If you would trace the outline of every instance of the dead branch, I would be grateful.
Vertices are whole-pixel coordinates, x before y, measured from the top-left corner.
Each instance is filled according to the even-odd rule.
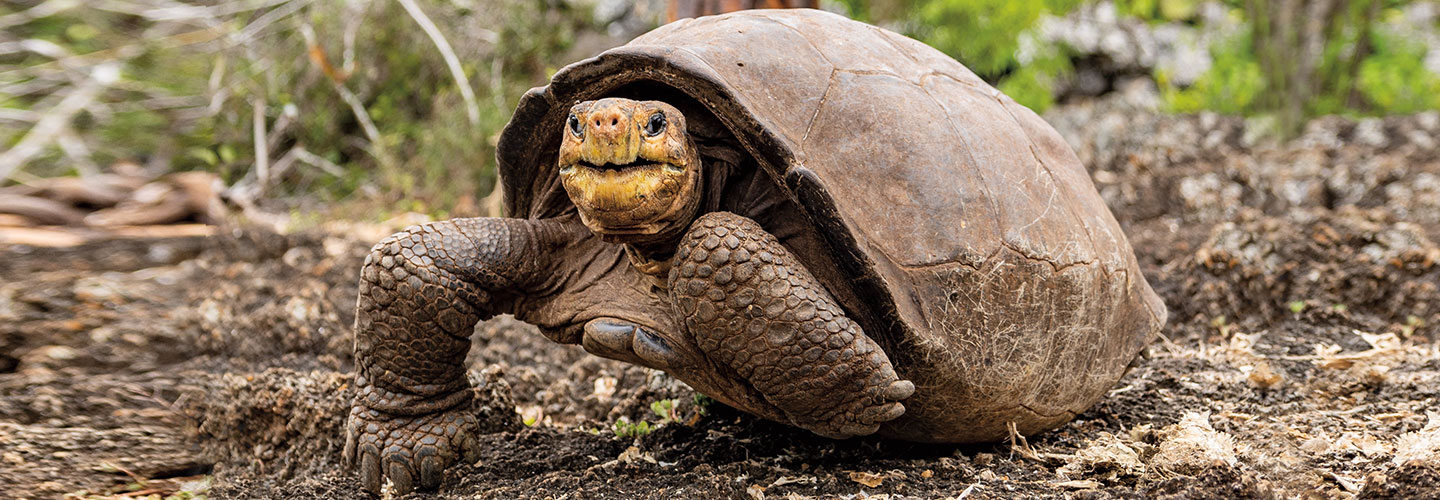
[[[292,0],[265,13],[239,31],[230,36],[229,41],[232,46],[255,39],[264,30],[276,22],[290,16],[309,4],[312,0]]]
[[[329,66],[323,47],[319,45],[317,37],[312,26],[307,23],[300,26],[300,30],[304,39],[312,62],[324,72],[337,93],[352,111],[369,141],[369,147],[376,158],[383,164],[389,164],[389,158],[382,141],[378,128],[374,123],[364,105],[344,84],[333,71],[323,71]]]
[[[31,124],[38,120],[42,115],[36,112],[30,110],[7,108],[0,108],[0,121],[18,123]]]
[[[53,225],[67,225],[79,223],[84,217],[83,213],[67,204],[43,198],[13,194],[0,194],[0,213],[19,215],[42,224]]]
[[[80,0],[50,0],[23,11],[17,12],[0,17],[0,29],[25,23],[32,20],[51,16],[63,11],[80,5]]]
[[[1037,453],[1029,444],[1025,436],[1019,433],[1015,422],[1007,422],[1007,431],[1009,435],[1010,447],[1012,453],[1018,453],[1023,457],[1038,462],[1044,463],[1046,460]]]
[[[119,79],[119,67],[114,64],[103,64],[96,67],[91,73],[90,77],[45,114],[15,146],[0,154],[0,182],[7,180],[11,174],[31,158],[55,141],[61,130],[67,127],[72,117],[91,104],[104,88]]]
[[[303,162],[319,169],[332,176],[339,177],[343,177],[345,173],[343,168],[324,158],[314,154],[302,147],[297,147],[295,150],[297,159]]]
[[[298,116],[298,108],[292,104],[287,104],[282,107],[282,112],[270,129],[268,134],[265,139],[267,143],[272,144],[278,143],[282,137],[288,130],[294,118]],[[281,176],[277,173],[275,177]]]
[[[92,159],[92,152],[82,137],[77,134],[72,127],[66,126],[61,129],[54,140],[67,158],[72,162],[76,169],[84,176],[97,175],[101,171]]]
[[[254,151],[255,169],[258,183],[262,186],[268,185],[270,180],[269,159],[269,146],[267,140],[265,106],[265,100],[261,97],[253,97],[252,102],[252,138]]]
[[[479,125],[479,109],[473,90],[456,54],[439,29],[413,0],[398,0],[401,5],[425,32],[436,46],[455,80],[467,107],[467,115],[473,127]]]

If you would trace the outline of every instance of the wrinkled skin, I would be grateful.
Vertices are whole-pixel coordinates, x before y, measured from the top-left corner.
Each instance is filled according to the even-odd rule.
[[[505,312],[538,326],[553,341],[580,345],[593,354],[664,370],[707,395],[751,413],[836,438],[871,434],[906,412],[903,403],[915,386],[897,375],[886,352],[859,327],[792,252],[752,219],[729,212],[700,213],[706,175],[682,113],[664,102],[608,98],[576,104],[566,122],[556,167],[577,215],[540,220],[483,218],[443,221],[406,229],[375,246],[362,269],[356,325],[357,399],[346,429],[345,459],[359,471],[365,489],[378,494],[386,477],[398,492],[438,487],[445,466],[475,458],[475,420],[466,411],[470,397],[463,364],[475,323]]]

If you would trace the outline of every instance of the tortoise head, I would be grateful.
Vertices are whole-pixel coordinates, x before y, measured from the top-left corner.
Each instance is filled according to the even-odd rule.
[[[677,237],[695,217],[699,206],[700,161],[695,145],[687,133],[685,118],[674,106],[658,101],[636,101],[619,97],[577,103],[567,118],[558,157],[559,174],[564,188],[586,226],[607,241],[630,243],[654,243]]]

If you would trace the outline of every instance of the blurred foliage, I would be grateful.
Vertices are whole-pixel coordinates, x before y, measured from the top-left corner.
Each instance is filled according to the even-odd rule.
[[[954,57],[1017,101],[1040,112],[1054,103],[1056,82],[1071,72],[1070,54],[1065,47],[1039,42],[1032,30],[1042,15],[1063,15],[1084,2],[1079,0],[844,0],[840,3],[855,18],[889,25]]]
[[[443,214],[455,208],[465,216],[477,213],[476,200],[490,192],[495,182],[494,144],[521,92],[540,83],[559,63],[556,56],[568,46],[585,16],[559,2],[520,0],[496,3],[425,2],[421,4],[447,37],[478,95],[479,123],[469,123],[466,105],[434,44],[396,2],[376,2],[359,9],[309,8],[304,15],[316,34],[316,45],[308,48],[290,36],[287,43],[260,44],[259,52],[236,57],[234,62],[250,68],[240,76],[254,82],[274,82],[264,86],[265,98],[276,112],[291,104],[299,110],[290,140],[343,167],[346,175],[327,183],[320,191],[344,197],[362,185],[381,187],[380,197],[396,209]],[[378,141],[365,136],[356,113],[349,112],[336,86],[352,89],[378,130]],[[242,129],[231,129],[242,133],[226,138],[225,143],[249,143]],[[327,65],[340,73],[330,79],[322,69]],[[361,36],[346,38],[349,30],[364,30]],[[256,60],[274,64],[256,68]]]
[[[267,195],[315,193],[325,202],[361,195],[397,211],[414,210],[438,215],[479,213],[479,203],[495,186],[494,143],[521,94],[557,69],[580,31],[593,28],[589,10],[558,0],[426,0],[417,2],[452,47],[475,94],[479,120],[473,124],[465,101],[436,44],[398,2],[387,0],[208,0],[188,3],[195,10],[160,11],[174,2],[139,0],[135,3],[98,0],[92,3],[71,2],[53,14],[26,20],[26,9],[46,6],[42,1],[0,6],[0,20],[23,20],[0,35],[0,145],[14,146],[41,112],[66,96],[68,81],[84,78],[89,66],[101,60],[121,63],[121,78],[75,118],[69,128],[93,149],[90,159],[101,165],[130,159],[146,163],[156,172],[203,169],[219,172],[227,184],[255,182],[254,110],[258,107],[264,120],[268,164],[288,167],[262,191]],[[78,161],[56,146],[30,160],[25,175],[50,176],[73,172]],[[27,50],[19,42],[46,41],[64,52]],[[344,92],[354,96],[359,113],[347,102]]]
[[[1254,109],[1254,104],[1265,84],[1260,66],[1253,56],[1253,44],[1248,36],[1237,36],[1220,41],[1211,47],[1212,67],[1190,86],[1183,88],[1173,85],[1164,71],[1157,71],[1155,76],[1163,99],[1172,111],[1190,113],[1207,110],[1227,114],[1244,114]]]
[[[541,82],[558,62],[552,60],[570,44],[580,17],[563,4],[534,0],[524,0],[497,5],[466,6],[435,2],[423,4],[454,46],[464,70],[479,94],[479,124],[469,124],[465,103],[434,45],[396,2],[378,2],[358,14],[336,9],[308,9],[318,42],[307,58],[304,46],[292,43],[268,45],[260,60],[280,63],[263,71],[281,84],[267,86],[267,102],[301,107],[292,140],[346,168],[347,176],[329,191],[343,196],[366,181],[386,188],[397,209],[434,212],[459,205],[462,212],[474,212],[475,198],[486,195],[494,184],[494,143],[521,92]],[[354,90],[379,132],[378,141],[369,142],[337,92],[335,84]],[[342,63],[346,29],[364,29],[364,36],[354,36],[354,64]],[[341,68],[340,82],[331,82],[316,70],[316,57]],[[355,21],[347,16],[364,16],[359,28],[346,27]],[[232,137],[233,142],[246,142],[247,137]],[[435,206],[421,205],[425,199]]]
[[[1416,40],[1403,21],[1402,9],[1413,2],[1396,0],[1319,1],[1301,0],[1273,1],[1231,1],[1232,14],[1244,20],[1245,30],[1212,46],[1213,67],[1197,83],[1184,89],[1168,85],[1164,74],[1155,75],[1168,105],[1176,112],[1193,112],[1203,110],[1270,117],[1281,136],[1296,134],[1309,118],[1326,114],[1385,115],[1440,109],[1440,76],[1424,67],[1425,56],[1431,48]]]
[[[1217,41],[1210,49],[1213,65],[1199,80],[1182,86],[1160,70],[1154,75],[1168,108],[1180,112],[1210,111],[1252,115],[1281,115],[1282,126],[1292,129],[1309,117],[1325,114],[1395,114],[1440,108],[1439,76],[1423,67],[1423,61],[1430,48],[1404,33],[1395,21],[1410,0],[1225,0],[1221,3],[1244,29]],[[917,38],[953,56],[1022,104],[1041,111],[1053,104],[1060,85],[1071,73],[1076,50],[1058,43],[1045,42],[1036,32],[1044,16],[1063,16],[1087,1],[1073,0],[837,0],[855,18],[886,25]],[[1116,13],[1151,24],[1176,23],[1196,25],[1202,0],[1112,0]],[[1306,19],[1319,4],[1334,5],[1317,24]],[[1301,26],[1317,25],[1310,44],[1299,31]],[[1321,48],[1316,54],[1302,53],[1301,45]]]
[[[1079,0],[917,0],[915,12],[922,28],[916,30],[916,34],[929,44],[964,61],[973,70],[984,75],[998,75],[1014,70],[1024,62],[1021,57],[1022,34],[1034,25],[1043,13],[1062,15],[1079,4]]]
[[[180,56],[176,45],[182,43],[185,35],[205,32],[163,30],[152,38],[136,39],[133,33],[135,17],[95,11],[49,16],[5,27],[0,42],[0,63],[0,110],[8,119],[0,119],[0,144],[9,149],[19,142],[29,121],[25,117],[54,105],[63,97],[54,91],[64,89],[75,80],[88,79],[90,69],[108,55],[136,52],[121,69],[120,81],[106,92],[106,104],[78,117],[68,128],[73,134],[100,138],[89,143],[88,162],[101,164],[167,154],[172,150],[209,144],[214,124],[173,119],[204,103],[202,96],[210,69],[205,61]],[[42,152],[35,162],[39,164],[32,173],[48,176],[87,166],[62,157],[60,150]],[[18,4],[0,4],[0,17],[19,16]]]
[[[1363,61],[1359,70],[1358,89],[1372,107],[1375,114],[1399,113],[1412,113],[1427,110],[1440,109],[1440,75],[1431,72],[1422,65],[1428,48],[1400,34],[1382,31],[1373,34],[1373,53]]]
[[[1197,13],[1200,1],[1195,0],[1115,0],[1117,11],[1122,14],[1134,17],[1154,23],[1174,21],[1187,21],[1193,19]]]

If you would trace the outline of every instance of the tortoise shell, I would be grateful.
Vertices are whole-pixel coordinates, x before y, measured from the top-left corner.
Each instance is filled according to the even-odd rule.
[[[1098,401],[1165,322],[1166,309],[1139,271],[1132,249],[1075,154],[1052,127],[945,54],[905,36],[819,10],[763,10],[678,21],[556,72],[549,85],[528,91],[501,136],[497,153],[508,215],[532,218],[552,217],[574,210],[557,178],[556,156],[562,124],[571,105],[642,85],[678,92],[710,112],[785,196],[823,239],[825,252],[847,279],[822,280],[838,296],[855,297],[845,307],[886,350],[899,373],[917,385],[904,416],[882,427],[880,434],[919,441],[974,442],[1004,438],[1010,422],[1024,435],[1060,425]]]

